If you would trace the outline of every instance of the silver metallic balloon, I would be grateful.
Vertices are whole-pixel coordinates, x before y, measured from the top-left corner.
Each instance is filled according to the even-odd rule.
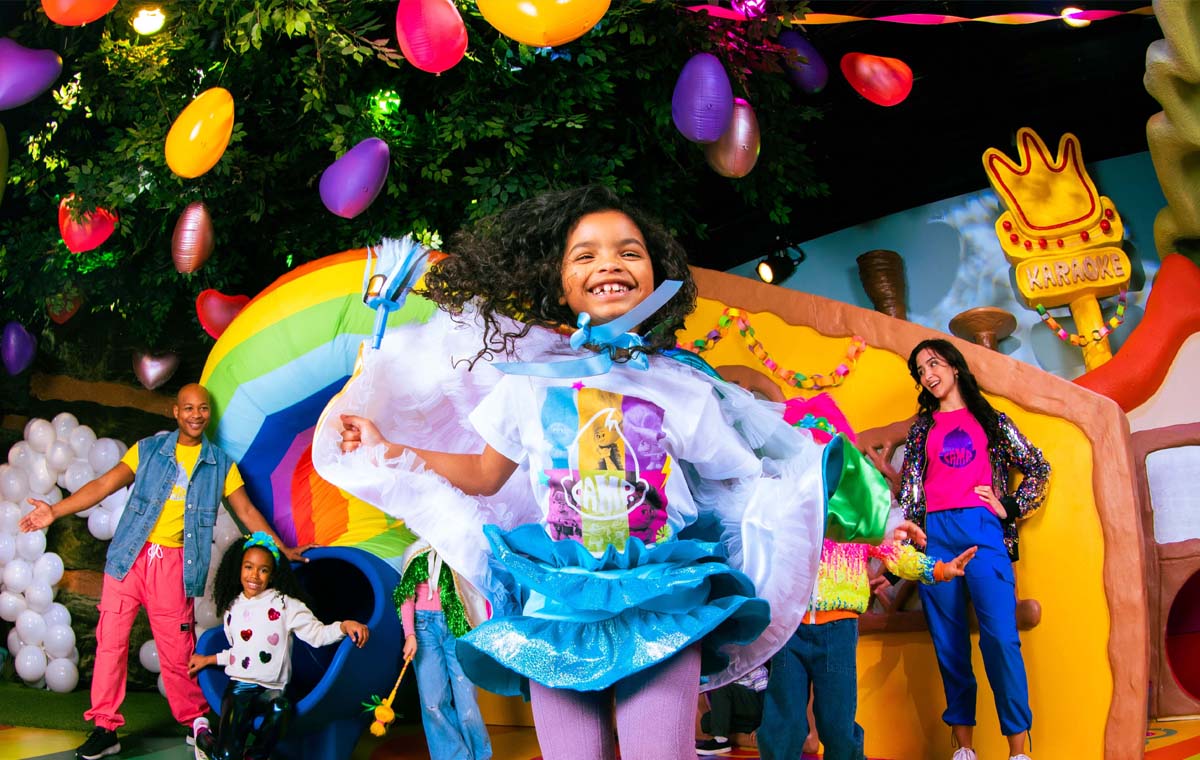
[[[173,261],[178,272],[189,273],[196,271],[206,262],[213,249],[214,240],[213,225],[207,208],[203,202],[193,202],[186,207],[179,217],[174,230],[171,247]]]
[[[757,161],[760,148],[760,136],[758,123],[752,107],[747,101],[741,98],[734,98],[733,111],[729,126],[716,142],[705,146],[705,155],[710,167],[720,175],[730,178],[738,178],[746,176],[754,167]]]
[[[133,364],[134,374],[142,385],[148,389],[153,390],[167,382],[178,368],[180,361],[180,357],[171,351],[160,354],[152,354],[141,351],[136,351],[133,356]]]

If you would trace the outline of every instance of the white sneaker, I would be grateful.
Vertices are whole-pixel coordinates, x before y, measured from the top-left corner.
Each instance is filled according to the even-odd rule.
[[[977,756],[972,748],[958,748],[955,752],[951,760],[977,760]]]
[[[203,746],[203,742],[199,740],[201,736],[206,735],[210,733],[210,724],[206,717],[202,716],[195,719],[192,725],[192,730],[186,740],[187,744],[193,747],[196,760],[208,760],[208,757]]]
[[[1010,756],[1009,760],[1033,760],[1026,754],[1022,753],[1015,756]]]

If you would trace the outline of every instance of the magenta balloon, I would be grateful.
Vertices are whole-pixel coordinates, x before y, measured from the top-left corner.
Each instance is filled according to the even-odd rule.
[[[468,40],[466,27],[454,3],[449,0],[399,0],[396,17],[397,38],[404,57],[415,67],[427,72],[438,74],[456,65],[464,55]]]
[[[0,359],[3,363],[7,372],[11,375],[17,375],[30,366],[36,353],[36,340],[23,325],[13,320],[5,325],[0,341]]]
[[[319,185],[320,196],[326,207],[334,214],[349,219],[356,217],[370,206],[384,185],[389,169],[390,155],[387,143],[378,138],[368,138],[359,143],[328,167],[322,174]]]
[[[733,110],[733,97],[731,85],[722,63],[713,54],[699,53],[692,57],[685,65],[677,81],[672,98],[672,118],[676,127],[688,140],[699,143],[711,143],[719,139],[729,126]]]
[[[706,159],[713,170],[726,178],[740,178],[746,176],[754,167],[758,159],[760,148],[760,135],[758,123],[752,106],[743,98],[735,98],[732,118],[728,131],[717,141],[704,147]]]
[[[37,50],[29,49],[8,38],[0,38],[0,110],[12,109],[30,102],[49,88],[60,75],[62,68],[62,59],[56,52],[47,49]]]
[[[778,35],[780,44],[797,52],[804,60],[800,60],[790,65],[788,75],[794,85],[807,94],[819,93],[826,86],[828,79],[828,66],[814,46],[805,37],[793,30],[785,30]]]

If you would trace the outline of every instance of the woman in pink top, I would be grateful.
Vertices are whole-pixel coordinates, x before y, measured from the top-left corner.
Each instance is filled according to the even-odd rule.
[[[1029,443],[1008,417],[997,412],[984,397],[962,354],[949,341],[936,339],[919,342],[908,359],[909,372],[920,386],[918,416],[909,430],[898,498],[907,519],[922,527],[927,535],[927,555],[948,562],[970,546],[978,546],[977,554],[965,571],[964,582],[918,587],[939,663],[947,704],[943,719],[952,729],[958,748],[952,760],[977,760],[972,746],[977,684],[972,670],[967,604],[970,598],[979,621],[981,649],[989,682],[993,689],[1001,728],[1008,741],[1011,760],[1031,760],[1025,753],[1026,736],[1032,725],[1027,682],[1015,617],[1015,587],[1012,563],[1019,556],[1015,521],[1032,513],[1044,500],[1050,469],[1040,451]],[[1008,475],[1014,468],[1024,476],[1016,490],[1008,493]]]

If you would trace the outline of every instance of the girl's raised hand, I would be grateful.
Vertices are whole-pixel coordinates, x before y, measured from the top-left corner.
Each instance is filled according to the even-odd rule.
[[[355,644],[359,648],[363,648],[369,637],[369,631],[368,627],[361,623],[351,620],[341,622],[341,629]]]
[[[974,557],[977,551],[977,547],[971,547],[953,560],[943,563],[943,575],[947,580],[951,578],[960,577],[965,574],[965,567],[970,560]]]
[[[1007,512],[1004,506],[995,495],[992,487],[984,485],[985,486],[976,486],[974,489],[975,494],[979,496],[1002,521],[1007,517]]]
[[[385,442],[376,425],[369,419],[355,415],[342,414],[340,418],[343,426],[342,435],[341,450],[346,453],[353,451],[364,445],[370,447]]]

